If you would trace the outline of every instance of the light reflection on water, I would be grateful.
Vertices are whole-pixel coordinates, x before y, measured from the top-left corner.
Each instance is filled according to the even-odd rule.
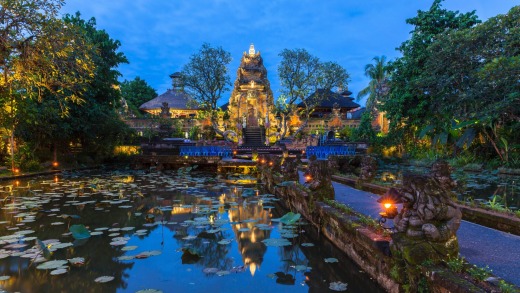
[[[51,276],[49,270],[38,270],[34,261],[23,254],[34,245],[34,240],[24,241],[21,236],[12,241],[0,240],[0,258],[0,275],[11,276],[7,281],[0,281],[0,287],[10,292],[134,292],[148,288],[172,292],[327,292],[330,282],[347,282],[349,292],[377,292],[382,290],[332,245],[320,238],[308,224],[288,229],[271,220],[285,214],[272,197],[254,196],[243,198],[244,187],[227,185],[215,179],[213,174],[196,172],[192,174],[162,173],[145,174],[126,170],[124,173],[76,174],[18,182],[19,186],[5,187],[13,184],[8,182],[0,186],[2,201],[0,216],[0,236],[9,236],[18,231],[35,230],[23,237],[36,237],[41,240],[55,239],[63,243],[72,242],[74,246],[55,250],[51,259],[67,260],[76,257],[85,257],[85,265],[79,267],[69,266],[67,274]],[[102,235],[90,237],[87,241],[76,241],[67,233],[69,225],[84,224],[91,231],[103,231]],[[289,231],[297,235],[288,239],[292,245],[279,247],[266,245],[262,240],[281,237],[281,232]],[[194,262],[183,257],[183,248],[195,251],[202,257]],[[150,251],[158,255],[123,261],[117,258],[140,255]],[[109,245],[115,237],[128,237],[128,242],[123,246]],[[99,276],[113,276],[115,280],[105,283],[93,282]],[[337,258],[339,263],[325,263],[324,258]],[[29,245],[17,248],[8,245],[25,243]],[[123,247],[138,246],[135,250],[124,251]],[[313,247],[302,247],[301,243],[313,243]],[[135,232],[140,230],[147,230],[143,235]]]

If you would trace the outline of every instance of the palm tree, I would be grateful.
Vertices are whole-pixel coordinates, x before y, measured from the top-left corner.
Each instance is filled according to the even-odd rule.
[[[362,98],[368,95],[366,106],[367,110],[374,115],[377,110],[376,108],[377,106],[387,94],[389,89],[388,86],[388,81],[389,71],[386,62],[386,56],[377,57],[377,56],[373,58],[375,64],[367,64],[365,67],[365,75],[371,79],[368,86],[359,92],[357,96],[358,101]]]

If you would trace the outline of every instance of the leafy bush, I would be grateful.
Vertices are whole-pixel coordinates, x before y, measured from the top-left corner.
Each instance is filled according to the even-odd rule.
[[[468,269],[468,273],[475,279],[479,281],[483,281],[488,277],[490,276],[491,270],[490,270],[488,265],[484,268],[479,267],[475,265],[472,266],[472,267]]]
[[[450,270],[454,272],[459,273],[464,271],[465,264],[466,262],[464,258],[459,256],[455,257],[450,257],[449,255],[447,261],[446,259],[446,264]]]
[[[30,160],[23,161],[21,162],[21,166],[20,166],[23,171],[30,172],[34,172],[42,170],[42,168],[40,164],[37,160],[33,159],[28,159]]]

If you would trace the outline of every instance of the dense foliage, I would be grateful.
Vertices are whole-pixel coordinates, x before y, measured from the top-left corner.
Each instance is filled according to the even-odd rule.
[[[212,47],[210,44],[204,43],[198,52],[192,55],[188,63],[183,66],[182,73],[183,80],[187,91],[198,103],[198,107],[209,115],[214,129],[221,135],[224,133],[217,127],[218,109],[217,104],[223,93],[229,90],[231,82],[227,66],[231,61],[231,54],[220,47]]]
[[[1,66],[2,78],[0,85],[0,131],[2,135],[0,146],[0,160],[26,170],[36,168],[39,161],[54,159],[51,154],[58,152],[63,155],[70,151],[71,146],[81,146],[84,152],[93,154],[96,160],[112,153],[113,147],[125,137],[131,136],[126,126],[119,117],[116,110],[120,105],[120,95],[117,78],[121,75],[115,68],[122,63],[127,62],[126,57],[117,51],[120,45],[118,41],[112,40],[105,31],[97,29],[94,18],[88,21],[81,19],[79,13],[73,16],[68,14],[62,19],[57,18],[59,8],[63,5],[62,1],[43,0],[17,1],[2,1],[1,11],[2,23],[0,30],[3,49]]]
[[[139,116],[140,114],[139,107],[143,104],[157,97],[157,92],[144,80],[139,77],[134,78],[136,79],[130,81],[126,80],[123,81],[120,86],[121,94],[125,101],[128,108],[129,114]]]
[[[321,62],[318,57],[312,55],[304,49],[284,49],[279,55],[282,59],[278,67],[278,74],[282,85],[281,94],[276,104],[276,110],[282,117],[283,124],[282,137],[286,136],[288,128],[287,125],[289,116],[298,115],[303,122],[299,127],[292,135],[296,135],[306,127],[313,109],[325,99],[328,91],[336,87],[345,87],[348,83],[349,75],[343,67],[335,62]],[[301,113],[297,113],[299,102],[305,107],[300,108]],[[308,99],[313,93],[315,94],[312,98]]]
[[[481,159],[487,160],[497,158],[504,164],[518,165],[520,158],[517,151],[520,147],[520,82],[520,6],[514,7],[507,14],[494,17],[481,24],[473,12],[463,14],[442,9],[441,4],[442,0],[435,0],[428,11],[419,11],[416,17],[406,20],[414,26],[410,39],[402,43],[399,49],[403,56],[390,63],[389,92],[380,99],[379,108],[384,111],[391,122],[386,142],[390,145],[397,145],[402,150],[415,156],[430,147],[440,156],[456,156],[462,152],[470,153]]]

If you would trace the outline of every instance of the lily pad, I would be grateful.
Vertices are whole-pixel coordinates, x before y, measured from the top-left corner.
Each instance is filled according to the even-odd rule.
[[[60,275],[68,272],[68,270],[63,268],[58,268],[60,269],[56,269],[50,272],[51,275]]]
[[[86,260],[82,257],[74,257],[76,258],[68,259],[68,261],[69,263],[76,266],[80,266],[84,265],[85,261]]]
[[[208,274],[214,274],[218,272],[220,270],[217,268],[204,268],[203,271],[203,273]]]
[[[121,249],[123,251],[130,251],[134,250],[138,248],[138,246],[126,246]]]
[[[289,212],[280,218],[280,222],[287,225],[290,225],[295,223],[300,219],[301,215],[298,213]]]
[[[331,282],[329,286],[329,290],[330,289],[334,291],[346,291],[347,289],[347,285],[346,283],[338,282]]]
[[[90,237],[91,235],[89,231],[84,225],[80,224],[75,224],[77,225],[72,225],[69,229],[69,230],[72,234],[73,238],[77,240],[82,239],[86,239]]]
[[[66,260],[54,260],[52,261],[48,261],[41,264],[36,267],[38,269],[46,270],[49,269],[56,269],[61,267],[67,263],[69,262]]]
[[[285,238],[267,238],[269,239],[264,239],[262,242],[267,246],[272,246],[276,247],[285,246],[289,246],[293,244]]]
[[[334,258],[326,258],[324,259],[326,263],[337,263],[338,261],[338,259]]]
[[[295,280],[294,276],[290,274],[286,274],[282,272],[276,272],[275,274],[277,278],[276,281],[276,283],[284,285],[293,285],[295,284]]]
[[[105,283],[113,280],[115,278],[112,276],[103,276],[96,278],[94,281],[98,283]]]
[[[201,259],[201,257],[198,252],[194,249],[188,248],[182,248],[183,254],[181,258],[182,262],[182,264],[193,264],[197,262]]]

